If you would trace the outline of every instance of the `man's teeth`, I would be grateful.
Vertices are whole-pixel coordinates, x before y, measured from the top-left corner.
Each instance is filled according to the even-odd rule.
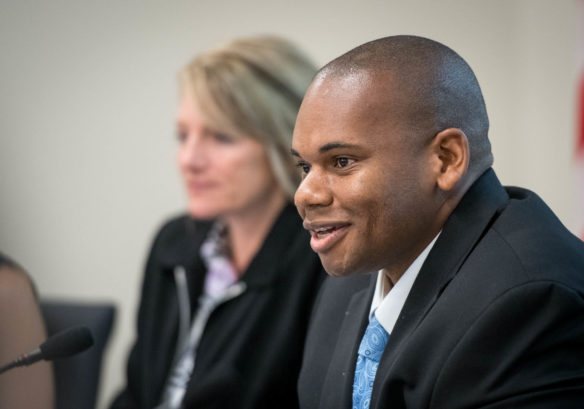
[[[321,227],[319,228],[314,228],[315,232],[320,232],[330,230],[333,228],[331,227]]]
[[[334,227],[321,227],[323,228],[318,228],[314,229],[315,234],[317,238],[322,238],[328,236],[334,229]]]

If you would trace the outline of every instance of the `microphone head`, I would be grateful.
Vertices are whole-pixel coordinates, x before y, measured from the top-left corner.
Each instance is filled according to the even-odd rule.
[[[50,360],[72,356],[85,350],[92,346],[94,342],[93,337],[90,331],[87,327],[79,326],[75,326],[64,330],[52,336],[39,346],[43,360]]]

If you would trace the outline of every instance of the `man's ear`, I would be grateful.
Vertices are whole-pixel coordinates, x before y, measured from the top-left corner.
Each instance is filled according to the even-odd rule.
[[[438,159],[440,166],[436,181],[439,188],[444,191],[450,191],[454,188],[467,172],[470,158],[468,140],[464,132],[457,128],[448,128],[438,133],[433,140],[433,151]]]

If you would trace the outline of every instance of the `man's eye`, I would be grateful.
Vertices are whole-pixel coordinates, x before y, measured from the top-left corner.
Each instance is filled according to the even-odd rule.
[[[303,174],[307,174],[310,170],[310,165],[306,164],[308,163],[302,162],[301,161],[296,164],[297,168],[299,168]]]
[[[352,159],[345,157],[337,157],[339,158],[335,158],[335,167],[342,168],[343,168],[350,165],[353,161]]]

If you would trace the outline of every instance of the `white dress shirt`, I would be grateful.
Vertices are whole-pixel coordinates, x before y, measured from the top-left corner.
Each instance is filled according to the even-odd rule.
[[[370,311],[370,318],[373,313],[380,323],[389,334],[391,334],[415,280],[420,270],[430,251],[434,245],[440,233],[435,237],[407,269],[402,276],[392,288],[388,278],[379,270],[376,285]]]

